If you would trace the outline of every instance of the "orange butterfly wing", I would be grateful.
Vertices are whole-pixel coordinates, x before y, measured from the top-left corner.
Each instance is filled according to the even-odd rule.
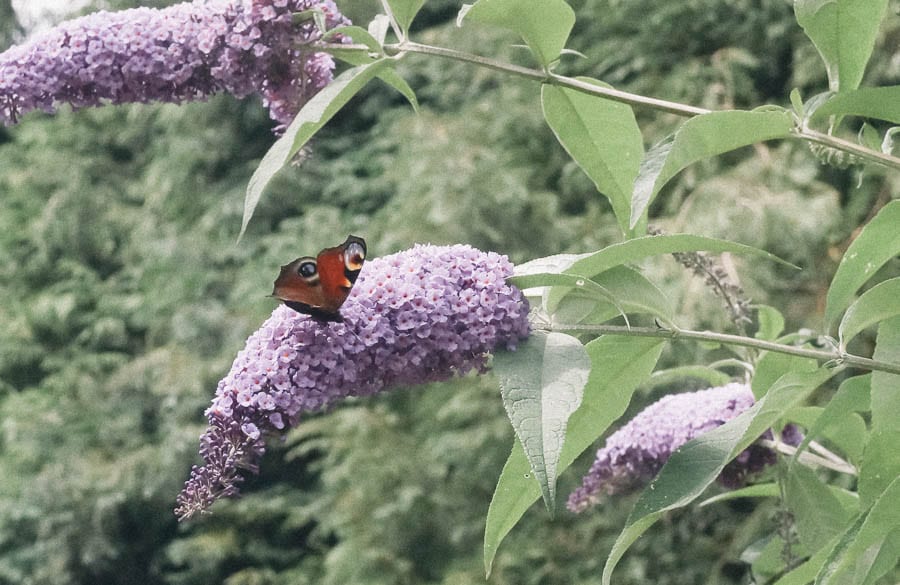
[[[272,296],[278,298],[293,309],[323,321],[342,321],[339,310],[349,294],[356,280],[364,262],[366,254],[366,245],[363,239],[350,235],[342,245],[322,250],[315,259],[308,257],[301,257],[288,264],[281,267],[281,272],[275,281]]]

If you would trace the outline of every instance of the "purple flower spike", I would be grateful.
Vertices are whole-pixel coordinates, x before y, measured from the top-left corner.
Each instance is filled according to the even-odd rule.
[[[260,94],[273,119],[283,126],[288,124],[303,104],[330,81],[334,64],[329,54],[312,52],[309,45],[321,37],[312,20],[294,25],[291,14],[316,7],[324,12],[329,29],[347,22],[330,0],[196,0],[161,9],[139,8],[117,12],[102,11],[64,23],[0,54],[0,124],[15,124],[21,115],[34,110],[52,111],[65,102],[76,108],[99,105],[157,101],[175,103],[204,99],[218,92],[228,92],[240,98],[253,93]]]
[[[572,512],[580,512],[598,503],[602,494],[626,493],[643,485],[656,475],[674,451],[692,439],[735,418],[754,404],[754,398],[748,384],[732,383],[721,387],[711,388],[691,393],[668,395],[643,410],[624,426],[608,438],[604,447],[598,450],[596,458],[581,486],[570,495],[567,506]],[[775,453],[770,449],[754,443],[726,466],[718,480],[728,488],[742,487],[748,476],[775,462]],[[782,438],[787,442],[792,442],[795,435],[799,435],[795,428],[787,426]]]
[[[505,279],[513,274],[507,257],[461,245],[440,247],[422,244],[409,250],[367,262],[342,309],[343,323],[323,323],[280,305],[238,354],[228,375],[219,383],[215,399],[206,413],[210,424],[201,441],[202,467],[195,466],[177,501],[176,513],[181,520],[209,507],[218,498],[237,494],[242,470],[254,472],[263,453],[265,436],[277,434],[297,424],[301,414],[321,410],[348,396],[366,396],[397,386],[442,380],[473,370],[484,371],[488,353],[497,348],[513,349],[529,332],[527,302],[517,288],[506,284]]]

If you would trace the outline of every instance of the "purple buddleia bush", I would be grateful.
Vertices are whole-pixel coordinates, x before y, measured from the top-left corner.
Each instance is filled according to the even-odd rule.
[[[642,486],[655,477],[673,452],[689,441],[731,420],[752,406],[755,402],[750,386],[740,383],[732,383],[724,386],[688,393],[668,395],[644,409],[623,427],[608,437],[605,444],[597,453],[595,460],[580,487],[569,496],[567,507],[574,512],[581,512],[598,503],[603,495],[626,493]],[[727,465],[720,475],[719,482],[731,489],[743,486],[748,476],[776,462],[774,450],[754,443]],[[796,427],[788,425],[782,434],[782,441],[796,446],[802,438]],[[767,432],[766,437],[771,439],[771,432]]]
[[[306,101],[331,80],[334,63],[328,54],[315,51],[312,43],[322,36],[311,18],[295,24],[291,14],[313,8],[323,11],[329,29],[347,22],[331,0],[196,0],[161,9],[139,8],[115,12],[103,11],[68,21],[0,54],[0,122],[6,125],[16,123],[21,115],[34,110],[54,112],[61,103],[77,108],[110,104],[158,102],[178,103],[203,99],[223,91],[239,97],[259,93],[272,118],[282,126],[288,124]]]
[[[527,302],[518,289],[505,283],[513,268],[507,257],[461,245],[445,246],[419,245],[410,250],[367,262],[342,309],[343,323],[321,322],[281,305],[249,339],[236,358],[228,375],[220,381],[214,400],[206,413],[210,426],[201,438],[200,452],[206,464],[194,467],[177,502],[176,513],[181,520],[209,507],[218,498],[235,495],[245,472],[255,473],[268,436],[277,435],[297,424],[301,414],[320,411],[345,397],[370,395],[398,386],[442,380],[473,370],[484,371],[488,354],[496,348],[513,349],[529,332]]]

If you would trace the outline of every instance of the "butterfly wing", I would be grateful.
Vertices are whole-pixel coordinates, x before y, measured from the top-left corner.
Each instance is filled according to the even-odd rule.
[[[342,245],[322,250],[315,259],[308,257],[301,257],[288,264],[281,267],[281,271],[275,282],[272,295],[282,300],[288,306],[297,311],[325,321],[341,321],[339,309],[346,299],[356,280],[364,262],[367,250],[364,239],[350,235]]]

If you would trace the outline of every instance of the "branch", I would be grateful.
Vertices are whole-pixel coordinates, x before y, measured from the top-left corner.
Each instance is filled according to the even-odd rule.
[[[672,328],[632,327],[609,325],[562,325],[544,326],[537,324],[533,328],[557,331],[580,331],[601,334],[674,339],[690,339],[752,348],[764,351],[769,351],[807,358],[822,362],[874,371],[880,371],[900,375],[900,364],[885,362],[843,352],[836,348],[829,350],[810,349],[742,336],[705,331],[697,331]]]
[[[408,52],[443,57],[518,76],[540,82],[571,89],[584,93],[634,106],[646,107],[680,116],[689,117],[707,114],[714,111],[685,104],[654,98],[606,87],[602,87],[573,78],[538,69],[523,67],[502,61],[452,49],[407,41],[383,46],[385,54],[391,56],[398,56]],[[792,132],[793,136],[802,140],[840,150],[853,155],[864,161],[900,170],[900,158],[864,147],[849,141],[797,125]],[[350,46],[344,45],[344,50]]]

